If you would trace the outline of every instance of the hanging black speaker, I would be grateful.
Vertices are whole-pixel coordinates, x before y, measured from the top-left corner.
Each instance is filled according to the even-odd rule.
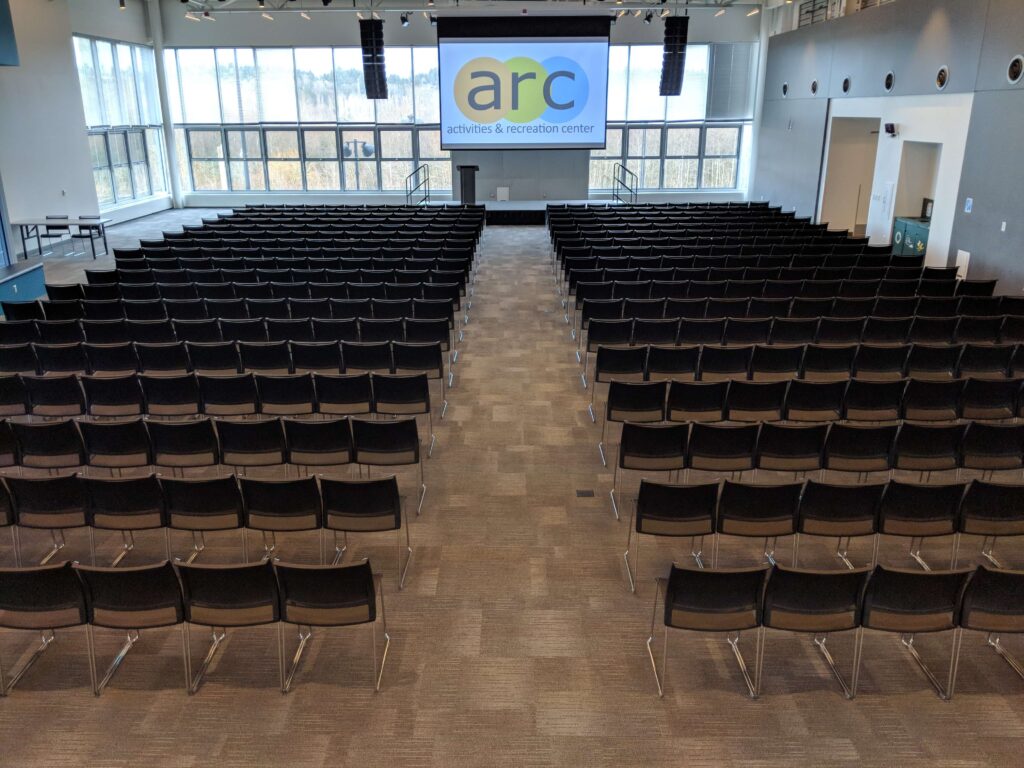
[[[384,57],[383,21],[376,19],[361,19],[359,23],[365,88],[367,99],[388,99]]]
[[[689,16],[680,16],[665,18],[663,61],[660,84],[660,96],[679,96],[682,88],[688,35]]]

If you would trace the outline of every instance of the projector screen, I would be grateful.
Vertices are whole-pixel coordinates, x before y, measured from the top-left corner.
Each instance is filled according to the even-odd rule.
[[[604,148],[605,141],[608,62],[608,36],[519,36],[491,37],[446,37],[439,28],[439,66],[442,148],[447,149],[509,149]],[[494,29],[507,29],[506,21],[518,23],[518,19],[491,19]]]

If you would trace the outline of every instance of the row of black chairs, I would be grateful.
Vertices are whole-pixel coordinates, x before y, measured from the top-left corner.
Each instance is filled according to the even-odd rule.
[[[281,256],[268,249],[271,255],[263,256],[246,255],[250,249],[239,248],[239,255],[201,255],[218,249],[171,246],[171,255],[166,257],[137,255],[134,248],[126,255],[123,249],[115,257],[115,268],[132,271],[142,269],[165,270],[209,271],[249,269],[287,269],[299,273],[298,278],[307,270],[321,272],[328,270],[352,270],[428,271],[436,269],[452,269],[465,270],[472,267],[474,252],[470,247],[448,247],[433,255],[429,249],[422,249],[418,258],[395,256]],[[192,251],[200,251],[198,255],[192,255]],[[298,251],[292,247],[290,254]],[[394,249],[400,254],[402,249]],[[233,249],[226,249],[231,254]]]
[[[420,440],[415,418],[359,419],[339,418],[319,419],[270,418],[255,420],[213,419],[203,417],[181,421],[143,419],[94,421],[68,419],[40,422],[0,421],[0,461],[4,466],[53,471],[87,466],[117,474],[127,469],[144,469],[155,465],[181,473],[187,469],[230,466],[240,471],[255,468],[278,468],[284,466],[336,468],[353,464],[390,467],[421,464]],[[389,403],[370,403],[375,413],[384,413]]]
[[[117,299],[101,301],[44,301],[0,303],[8,322],[88,320],[152,320],[257,319],[262,318],[307,320],[314,319],[400,319],[405,318],[448,319],[454,324],[458,299],[452,295],[454,288],[437,292],[438,298],[305,298],[295,297],[267,298],[179,299],[159,298],[144,300]]]
[[[363,335],[366,341],[265,341],[265,337],[253,335],[261,341],[222,341],[215,325],[205,341],[191,341],[150,344],[127,342],[98,345],[78,342],[58,345],[32,344],[1,347],[0,372],[13,375],[54,376],[73,374],[104,377],[143,373],[154,375],[176,375],[192,372],[208,375],[229,375],[246,371],[271,375],[317,372],[334,374],[352,372],[374,371],[387,373],[427,371],[439,379],[443,371],[445,344],[439,341],[419,343],[401,341],[407,336],[399,325],[393,334],[373,334],[366,330]],[[441,336],[443,328],[438,326],[434,338]],[[388,341],[389,336],[396,336],[398,340]]]
[[[675,423],[643,423],[624,421],[610,496],[614,516],[619,517],[617,497],[621,475],[626,471],[681,473],[688,477],[691,470],[733,476],[762,470],[775,472],[810,473],[838,472],[866,479],[871,473],[911,472],[927,478],[934,472],[953,472],[959,475],[964,468],[986,473],[998,471],[1019,474],[1024,464],[1024,431],[1018,424],[1002,425],[973,422],[939,425],[907,422],[870,426],[835,423],[797,425],[768,422],[743,424]]]
[[[203,565],[165,562],[145,567],[114,569],[66,563],[28,568],[0,569],[0,627],[40,632],[41,644],[7,679],[0,662],[0,696],[7,696],[56,638],[56,631],[84,626],[86,631],[91,689],[98,697],[141,637],[141,632],[176,626],[181,628],[185,686],[189,695],[198,692],[209,666],[231,629],[277,624],[280,691],[289,692],[314,626],[321,629],[369,624],[372,628],[373,688],[379,690],[390,642],[381,579],[367,562],[351,566],[305,565],[265,561],[250,565]],[[97,662],[94,632],[98,628],[127,634],[123,646],[101,675]],[[212,632],[212,644],[198,671],[193,671],[190,624]],[[298,629],[299,645],[289,668],[285,657],[285,624]],[[376,628],[379,609],[384,638],[379,667]]]
[[[659,579],[647,648],[659,695],[664,695],[669,629],[724,633],[736,657],[751,699],[760,695],[766,628],[809,635],[848,699],[853,699],[858,691],[865,629],[896,636],[941,699],[951,699],[955,691],[963,631],[984,632],[988,644],[1023,678],[1024,666],[1002,646],[999,635],[1024,633],[1024,572],[995,570],[980,565],[976,570],[921,572],[877,567],[846,572],[819,572],[780,567],[720,570],[684,569],[673,565],[667,579]],[[953,632],[948,668],[941,681],[927,665],[914,644],[918,635]],[[826,644],[832,633],[854,632],[852,664],[848,678],[840,671]],[[749,671],[739,647],[740,633],[753,630],[757,638],[753,669]],[[661,591],[665,595],[661,611],[665,629],[660,675],[653,648]]]
[[[775,564],[777,539],[792,536],[791,567],[799,566],[802,539],[839,539],[831,558],[845,568],[856,569],[848,553],[854,539],[871,543],[870,566],[878,564],[882,536],[910,539],[910,558],[923,567],[929,567],[919,551],[924,539],[954,537],[949,567],[955,568],[960,558],[960,535],[982,536],[980,558],[997,567],[1004,567],[993,554],[997,538],[1024,536],[1024,485],[975,481],[943,485],[907,483],[893,480],[884,483],[841,485],[809,480],[802,483],[755,485],[729,481],[686,485],[656,483],[642,480],[631,516],[624,556],[631,591],[636,592],[640,544],[643,536],[689,539],[689,556],[697,567],[719,568],[720,539],[729,536],[764,540],[761,557]],[[712,537],[710,555],[704,553],[704,538]]]
[[[957,282],[957,268],[945,268],[914,266],[865,267],[843,266],[804,267],[772,266],[757,267],[748,265],[724,266],[692,266],[692,259],[680,257],[604,257],[573,256],[570,252],[562,261],[562,279],[571,287],[580,282],[600,282],[602,273],[611,272],[607,280],[620,279],[618,275],[624,271],[640,270],[637,279],[713,282],[726,280],[735,282],[776,281],[810,281],[819,282],[850,281],[854,283],[872,280],[911,281],[924,281],[929,284],[943,282]]]
[[[441,382],[441,419],[447,410],[443,372],[437,367],[431,372],[391,374],[385,366],[385,372],[337,373],[261,374],[227,372],[224,376],[183,373],[167,376],[136,375],[108,376],[0,377],[0,415],[8,419],[19,416],[54,418],[85,415],[101,418],[130,417],[144,415],[156,417],[184,417],[202,414],[228,416],[390,413],[395,414],[432,414],[429,382],[435,379]]]
[[[355,317],[350,319],[303,318],[255,318],[131,320],[120,319],[100,320],[27,321],[0,322],[0,346],[9,354],[16,354],[15,347],[28,344],[59,345],[86,343],[94,345],[114,345],[132,342],[139,344],[166,344],[189,341],[196,342],[236,341],[241,342],[330,342],[389,339],[414,343],[441,343],[446,350],[461,338],[462,328],[454,329],[449,319]],[[0,372],[21,370],[0,356]]]
[[[776,420],[807,423],[846,422],[884,422],[904,419],[921,422],[986,421],[1012,421],[1024,414],[1023,379],[992,381],[978,379],[937,381],[910,379],[888,382],[859,381],[807,382],[799,380],[768,382],[729,381],[707,382],[666,381],[642,383],[611,381],[604,411],[604,424],[631,421],[638,423],[749,422]]]
[[[248,265],[232,269],[219,267],[210,269],[178,268],[163,269],[146,267],[91,271],[86,275],[91,284],[114,283],[128,284],[241,283],[306,284],[307,293],[309,283],[404,283],[465,282],[472,268],[469,260],[441,260],[422,268],[383,268],[375,269],[350,267],[297,269],[282,267]]]
[[[591,319],[584,334],[579,334],[577,357],[583,363],[582,351],[588,354],[603,347],[657,345],[668,347],[688,347],[705,346],[728,347],[770,346],[781,349],[807,345],[826,347],[843,347],[858,346],[904,348],[920,345],[936,347],[961,345],[1011,347],[1024,340],[1024,316],[1001,316],[989,317],[965,316],[946,318],[923,316],[888,318],[871,316],[858,318],[693,319],[687,318]]]
[[[399,550],[397,586],[403,588],[412,553],[404,502],[395,475],[374,479],[334,479],[312,476],[295,479],[259,479],[232,475],[198,479],[178,479],[149,474],[125,478],[106,478],[75,474],[44,478],[6,478],[0,485],[0,527],[11,526],[16,565],[22,565],[22,534],[27,530],[55,532],[54,544],[44,558],[47,562],[67,547],[66,530],[88,528],[91,565],[97,565],[96,531],[123,533],[121,544],[109,566],[114,568],[130,556],[136,561],[135,532],[163,530],[164,556],[172,558],[174,531],[197,533],[242,530],[242,559],[248,563],[252,555],[247,533],[255,531],[263,535],[262,558],[281,556],[276,534],[319,533],[319,563],[328,562],[326,532],[334,531],[333,562],[340,562],[348,548],[348,534],[395,531]],[[190,562],[198,558],[205,549],[198,546],[189,554]],[[344,534],[343,542],[338,543],[336,533]],[[197,542],[205,544],[205,533]],[[397,535],[405,527],[405,537]],[[404,537],[406,552],[401,551]]]
[[[908,378],[942,382],[959,378],[997,380],[1024,376],[1024,354],[1018,346],[964,345],[919,345],[882,346],[864,344],[844,346],[805,345],[785,346],[721,346],[713,345],[674,347],[651,345],[620,347],[598,346],[593,381],[598,383],[676,380],[709,382],[732,381],[772,382],[798,380],[805,382],[890,382]]]
[[[679,270],[672,271],[627,269],[623,270],[573,270],[569,276],[568,291],[577,310],[584,299],[653,299],[702,300],[706,299],[765,300],[772,302],[782,299],[818,300],[823,299],[874,300],[880,298],[954,298],[958,296],[991,298],[997,281],[859,279],[855,280],[693,280],[679,276]]]

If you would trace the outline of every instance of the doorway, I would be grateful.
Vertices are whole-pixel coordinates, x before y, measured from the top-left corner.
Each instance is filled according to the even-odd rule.
[[[830,138],[826,162],[819,221],[828,225],[833,230],[847,230],[858,236],[864,235],[866,229],[871,198],[881,118],[855,118],[833,117],[830,126]]]

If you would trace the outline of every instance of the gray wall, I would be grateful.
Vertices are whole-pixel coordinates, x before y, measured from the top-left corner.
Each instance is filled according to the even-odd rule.
[[[946,93],[969,93],[975,90],[980,70],[999,68],[982,53],[985,40],[994,32],[991,17],[986,25],[990,0],[904,0],[770,38],[765,85],[765,105],[751,199],[765,199],[797,210],[799,216],[814,215],[820,180],[820,162],[826,130],[829,99],[891,96],[896,98],[937,93],[934,80],[940,66],[948,66],[951,73]],[[991,0],[992,7],[1018,22],[1024,14],[1024,4],[1019,0]],[[1008,46],[1021,39],[1022,29],[1004,24],[997,31]],[[887,95],[883,83],[887,72],[895,73],[895,88]],[[849,76],[852,85],[848,94],[842,94],[842,82]],[[817,94],[811,94],[811,82],[818,80]],[[783,83],[789,83],[788,97],[782,94]],[[1001,66],[1005,83],[1005,61]]]
[[[1010,85],[1006,73],[1010,59],[1024,52],[1024,4],[1019,0],[991,0],[985,38],[978,69],[977,84],[950,250],[951,261],[960,249],[971,254],[968,277],[982,279],[999,278],[998,292],[1019,293],[1024,287],[1024,223],[1021,188],[1024,177],[1024,160],[1017,137],[1024,120],[1024,84]],[[973,198],[972,213],[964,212],[967,197]],[[1000,231],[1005,221],[1006,232]]]
[[[584,200],[588,198],[589,150],[477,150],[473,151],[452,151],[454,165],[480,165],[476,183],[476,193],[479,203],[495,199],[496,186],[510,186],[510,200]],[[456,197],[460,194],[456,177],[454,184]]]

